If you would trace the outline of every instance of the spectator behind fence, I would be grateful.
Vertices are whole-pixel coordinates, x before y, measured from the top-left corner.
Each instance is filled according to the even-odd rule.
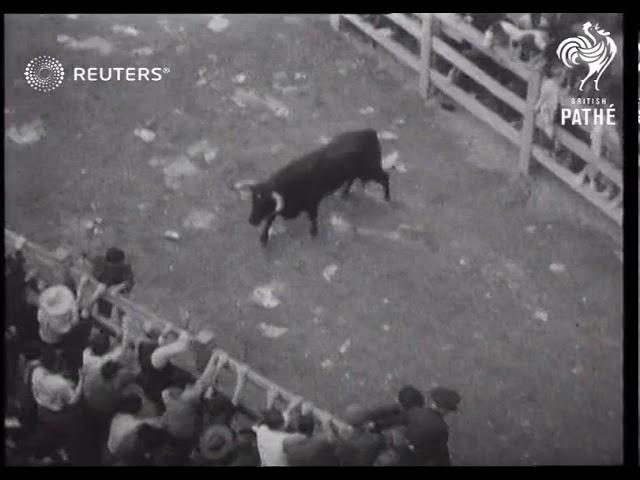
[[[284,418],[281,412],[274,408],[271,408],[262,412],[262,421],[253,427],[256,436],[259,455],[261,460],[261,466],[288,466],[288,463],[284,448],[284,444],[286,440],[300,440],[307,437],[299,433],[289,433],[284,430]]]
[[[115,290],[122,295],[128,295],[131,291],[135,283],[133,272],[131,265],[127,262],[125,252],[118,248],[112,247],[107,250],[104,256],[94,259],[92,272],[95,279],[109,287],[120,287]],[[98,311],[102,316],[110,317],[112,313],[112,305],[108,302],[104,300],[98,300]]]
[[[79,374],[79,380],[77,384],[60,373],[59,368],[60,362],[56,350],[52,348],[46,348],[39,360],[34,361],[33,366],[28,372],[31,389],[36,408],[36,426],[31,437],[26,441],[26,448],[31,449],[38,455],[42,455],[61,447],[71,447],[79,437],[79,429],[82,423],[81,418],[82,411],[80,403],[83,381],[83,376]]]
[[[150,450],[168,441],[168,433],[161,428],[159,417],[152,418],[141,415],[144,405],[140,397],[135,395],[129,395],[121,398],[116,413],[111,420],[107,445],[107,463],[123,463],[129,465],[144,464]]]
[[[296,422],[297,431],[304,436],[298,439],[294,438],[287,441],[283,442],[285,452],[289,466],[339,466],[339,460],[336,454],[333,446],[324,432],[320,432],[314,433],[315,427],[315,422],[313,416],[309,414],[299,415]]]

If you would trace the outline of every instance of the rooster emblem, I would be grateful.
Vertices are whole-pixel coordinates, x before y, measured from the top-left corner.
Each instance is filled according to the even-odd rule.
[[[598,83],[601,76],[606,69],[611,63],[617,52],[617,46],[611,37],[610,39],[610,33],[601,28],[597,23],[594,27],[590,21],[583,24],[583,31],[586,36],[579,36],[567,38],[559,44],[556,53],[558,57],[567,67],[571,68],[583,64],[587,65],[589,70],[585,78],[581,80],[579,90],[583,91],[584,84],[592,77],[597,74],[594,81],[595,90],[599,91]]]

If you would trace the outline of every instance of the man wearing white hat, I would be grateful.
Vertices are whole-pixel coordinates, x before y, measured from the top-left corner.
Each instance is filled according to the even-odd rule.
[[[70,332],[79,322],[78,308],[74,294],[69,288],[63,285],[56,285],[46,289],[41,293],[39,302],[40,306],[38,311],[39,333],[42,340],[48,344],[56,344],[60,342],[66,334]]]

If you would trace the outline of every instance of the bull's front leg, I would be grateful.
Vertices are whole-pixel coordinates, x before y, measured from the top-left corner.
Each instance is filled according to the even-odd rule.
[[[310,231],[311,237],[315,238],[316,236],[317,238],[318,230],[317,221],[318,209],[318,205],[309,208],[307,211],[308,216],[311,223]]]
[[[269,231],[272,224],[276,217],[276,215],[270,215],[267,219],[262,230],[260,237],[260,241],[262,246],[266,246],[268,239],[269,235]]]

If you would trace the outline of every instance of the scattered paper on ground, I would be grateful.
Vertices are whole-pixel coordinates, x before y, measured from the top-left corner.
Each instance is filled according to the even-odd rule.
[[[207,28],[213,31],[218,33],[223,31],[229,26],[230,22],[224,15],[217,14],[213,15],[207,26]]]
[[[348,339],[339,347],[339,351],[341,355],[342,355],[346,354],[349,349],[351,345],[351,341],[352,340]]]
[[[379,133],[379,139],[389,141],[396,140],[399,138],[398,135],[390,131],[383,131]]]
[[[139,35],[139,31],[134,27],[130,25],[114,25],[111,30],[115,33],[127,36],[137,37]]]
[[[176,241],[180,239],[180,234],[174,230],[166,230],[164,233],[164,237],[168,239]],[[172,268],[170,265],[170,270],[172,270]]]
[[[45,136],[45,132],[43,124],[39,118],[29,123],[19,126],[12,125],[7,132],[8,137],[14,142],[21,145],[33,144],[41,140]]]
[[[183,223],[184,228],[188,229],[197,230],[205,230],[210,228],[214,222],[216,218],[215,214],[206,210],[194,209],[189,214]]]
[[[543,322],[547,322],[548,320],[548,314],[545,310],[541,309],[537,309],[534,313],[533,317],[538,320],[540,320]]]
[[[247,79],[247,76],[244,74],[238,74],[233,78],[233,82],[240,85],[245,83]]]
[[[180,156],[175,161],[164,167],[165,185],[169,188],[176,190],[182,185],[182,180],[186,177],[191,177],[195,176],[199,173],[199,169],[185,156]]]
[[[192,158],[198,156],[202,155],[206,163],[209,164],[217,157],[218,152],[218,148],[211,145],[209,140],[205,139],[194,143],[190,145],[187,149],[187,155]]]
[[[321,368],[324,369],[329,369],[333,368],[334,364],[334,362],[330,359],[325,359],[321,364]]]
[[[132,54],[138,56],[150,56],[153,54],[153,50],[151,47],[145,46],[143,47],[137,48],[133,50],[132,49]]]
[[[141,139],[146,143],[149,143],[154,141],[156,136],[156,134],[152,131],[148,129],[144,128],[136,128],[134,131],[134,135],[135,135]]]
[[[330,138],[326,136],[323,135],[318,138],[318,143],[322,144],[320,145],[325,145],[329,143],[330,142]]]
[[[270,283],[256,287],[252,293],[251,300],[256,304],[268,309],[272,309],[280,305],[281,301],[277,296],[278,294],[282,293],[284,286],[281,282],[273,281]]]
[[[79,18],[79,15],[77,14],[67,14],[66,17],[70,19],[75,20]]]
[[[258,326],[258,327],[264,337],[271,338],[278,338],[283,335],[289,330],[285,327],[280,327],[262,322]]]
[[[103,55],[109,55],[114,49],[112,43],[99,36],[95,36],[82,40],[77,40],[67,35],[62,34],[57,36],[58,43],[64,44],[65,48],[73,50],[96,50]]]
[[[558,263],[552,263],[549,267],[549,268],[552,273],[559,274],[563,273],[566,271],[566,267],[564,264]]]
[[[338,265],[332,264],[324,268],[323,272],[323,276],[327,282],[331,282],[331,281],[333,277],[336,273],[338,269]]]
[[[371,106],[367,106],[360,109],[359,112],[362,115],[370,115],[374,113],[375,113],[375,109]]]
[[[268,233],[269,237],[270,238],[286,233],[287,231],[286,227],[281,223],[275,223],[271,225],[271,226]]]
[[[399,154],[397,151],[393,151],[382,159],[382,169],[387,170],[394,169],[402,173],[407,173],[407,168],[403,163],[399,161]]]

